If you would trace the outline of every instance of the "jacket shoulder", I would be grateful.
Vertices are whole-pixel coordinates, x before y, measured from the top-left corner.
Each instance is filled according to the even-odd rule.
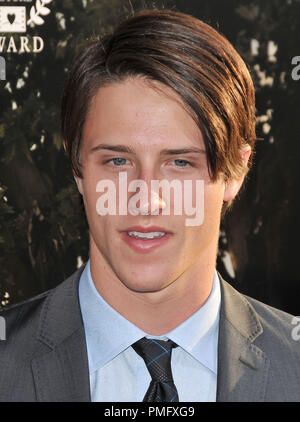
[[[20,302],[16,304],[10,305],[0,310],[0,315],[5,323],[5,341],[9,340],[12,334],[17,334],[21,328],[22,330],[29,325],[36,325],[34,320],[38,320],[38,317],[45,301],[52,293],[54,289],[51,289],[47,291],[33,297],[27,300]]]
[[[256,339],[256,344],[266,355],[270,360],[270,367],[268,379],[268,391],[273,393],[269,397],[269,401],[276,397],[280,397],[280,401],[299,401],[300,371],[300,318],[268,305],[262,303],[252,298],[246,298],[252,305],[260,320],[263,330],[263,334]]]
[[[34,334],[38,329],[41,313],[47,302],[51,301],[51,297],[55,297],[60,295],[64,295],[78,274],[82,271],[83,267],[81,267],[57,286],[31,298],[15,304],[6,306],[0,310],[0,316],[5,323],[6,341],[0,343],[6,343],[7,346],[12,339],[23,332]]]
[[[296,343],[293,333],[298,320],[300,325],[300,318],[284,311],[271,306],[261,302],[251,297],[244,295],[244,296],[249,302],[252,306],[258,316],[263,327],[264,331],[277,338],[281,341],[285,343],[291,343],[292,345]],[[300,344],[298,341],[297,350],[300,354]]]
[[[5,338],[0,340],[0,359],[1,363],[0,378],[0,401],[37,401],[37,394],[33,368],[33,363],[36,358],[51,355],[54,349],[78,327],[80,327],[80,311],[77,305],[77,283],[79,279],[83,266],[56,287],[23,302],[2,309],[0,313],[3,333],[3,324],[5,328]]]
[[[272,342],[279,342],[283,345],[300,352],[300,342],[295,341],[293,330],[298,321],[300,325],[300,318],[264,303],[260,301],[242,293],[237,290],[223,279],[221,284],[223,293],[223,301],[226,305],[225,318],[251,342],[265,341],[272,346]]]

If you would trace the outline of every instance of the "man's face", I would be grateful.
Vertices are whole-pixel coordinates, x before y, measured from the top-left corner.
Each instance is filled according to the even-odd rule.
[[[116,83],[100,88],[94,98],[83,129],[81,149],[82,170],[83,178],[76,178],[79,189],[83,196],[90,230],[91,244],[91,259],[105,263],[111,274],[132,291],[158,291],[170,285],[182,275],[192,274],[198,264],[205,265],[205,261],[213,254],[215,259],[219,231],[220,215],[224,197],[225,186],[222,178],[212,184],[208,172],[203,137],[197,125],[184,108],[180,99],[171,89],[157,82],[153,83],[164,91],[159,91],[140,78],[132,78],[120,83]],[[182,205],[182,215],[174,215],[174,202],[171,189],[170,215],[161,214],[166,202],[162,198],[156,197],[156,205],[159,210],[159,215],[132,215],[128,210],[127,215],[98,215],[96,207],[98,198],[103,194],[96,191],[97,183],[103,179],[113,181],[118,195],[119,172],[126,172],[128,184],[134,180],[142,180],[147,184],[149,195],[149,203],[151,199],[151,180],[177,180],[183,184],[185,180],[190,180],[193,187],[191,195],[195,206],[196,194],[196,180],[204,180],[204,220],[200,226],[186,226],[186,216]],[[168,233],[159,239],[138,239],[134,237],[139,230],[147,229],[155,225],[154,232]],[[151,212],[148,202],[142,200],[137,205]],[[195,152],[175,152],[196,148]],[[136,193],[132,192],[128,194],[128,200]]]

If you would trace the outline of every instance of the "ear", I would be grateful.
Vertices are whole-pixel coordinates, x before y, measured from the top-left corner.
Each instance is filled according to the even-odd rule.
[[[243,183],[246,173],[246,171],[240,178],[236,179],[232,179],[228,180],[225,186],[224,195],[223,201],[227,202],[232,201],[238,193]],[[248,144],[247,146],[240,150],[240,154],[241,154],[244,166],[246,169],[248,161],[251,154],[251,148]]]

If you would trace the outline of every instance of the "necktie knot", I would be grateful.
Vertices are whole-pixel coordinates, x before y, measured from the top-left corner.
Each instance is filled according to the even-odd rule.
[[[173,348],[177,347],[177,344],[170,340],[166,341],[162,340],[150,339],[144,337],[132,345],[134,349],[144,360],[147,368],[151,376],[153,381],[164,383],[173,383],[173,378],[171,368],[171,354]]]

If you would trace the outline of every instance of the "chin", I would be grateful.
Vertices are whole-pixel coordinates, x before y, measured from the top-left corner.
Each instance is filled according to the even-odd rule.
[[[129,289],[136,292],[154,292],[159,291],[165,288],[167,285],[164,278],[164,281],[158,281],[158,278],[153,279],[153,274],[152,277],[148,279],[144,277],[140,279],[136,278],[129,280],[123,278],[123,284]]]

